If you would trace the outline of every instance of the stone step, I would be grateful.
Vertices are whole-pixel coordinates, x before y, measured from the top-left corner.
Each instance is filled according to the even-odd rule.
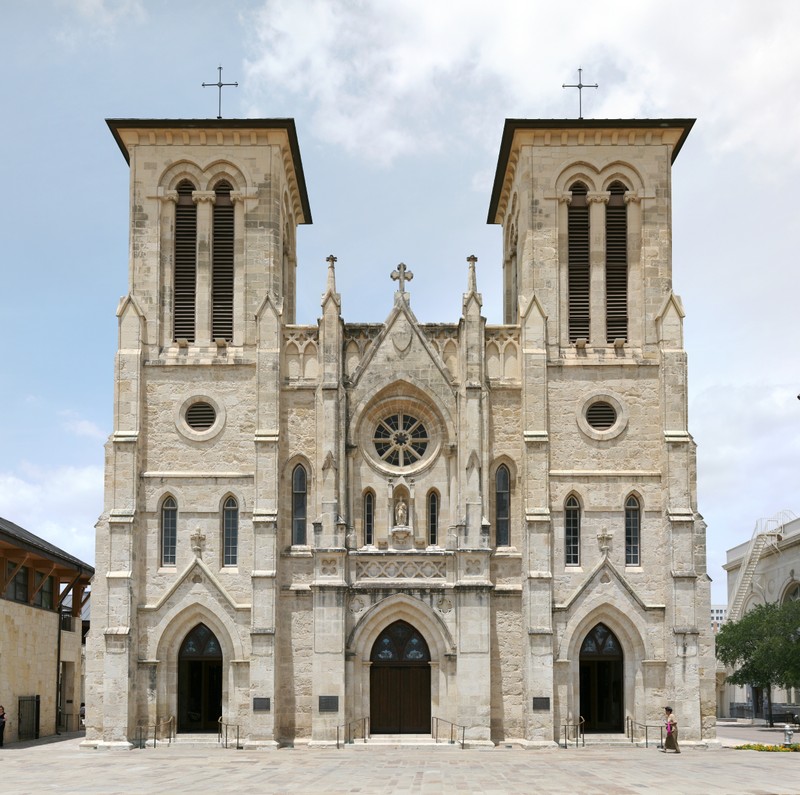
[[[429,734],[372,734],[365,743],[362,739],[358,739],[344,747],[355,750],[363,750],[377,746],[382,747],[423,748],[427,749],[438,748],[442,750],[460,749],[460,744],[441,741],[437,744]]]

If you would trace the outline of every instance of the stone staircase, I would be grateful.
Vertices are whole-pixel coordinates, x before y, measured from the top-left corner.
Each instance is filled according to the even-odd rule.
[[[437,748],[441,750],[461,749],[460,744],[441,741],[437,744],[430,734],[372,734],[365,744],[361,738],[343,747],[348,749],[359,750],[367,750],[372,747],[394,747],[408,749],[432,749]]]

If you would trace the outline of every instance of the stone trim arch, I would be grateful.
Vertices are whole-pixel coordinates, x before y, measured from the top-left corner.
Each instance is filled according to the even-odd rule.
[[[573,184],[578,181],[583,182],[586,186],[589,192],[597,191],[600,174],[596,166],[588,162],[587,161],[572,161],[566,164],[556,177],[555,184],[557,195],[561,195],[570,192]]]
[[[440,661],[445,655],[454,654],[456,650],[455,642],[448,628],[426,603],[402,593],[396,593],[371,606],[357,622],[347,639],[347,651],[360,660],[368,661],[373,644],[388,624],[401,619],[414,626],[424,638],[430,650],[432,660]]]
[[[647,669],[641,664],[646,660],[652,660],[658,658],[648,649],[647,628],[642,615],[625,613],[606,600],[583,612],[578,610],[567,620],[557,652],[557,659],[567,664],[564,672],[565,680],[561,683],[564,687],[567,702],[559,704],[560,718],[556,718],[556,722],[566,722],[578,718],[580,711],[580,650],[586,636],[598,623],[602,623],[613,632],[622,647],[623,663],[623,713],[632,716],[636,721],[645,723],[648,715],[648,705],[652,710],[654,705],[649,703],[648,694],[654,683],[646,681]]]
[[[233,191],[245,191],[249,183],[243,172],[238,167],[228,160],[221,159],[208,163],[203,169],[203,174],[205,181],[205,186],[204,190],[213,191],[217,183],[223,179],[227,181],[231,184]]]
[[[641,192],[644,188],[645,182],[639,170],[629,164],[622,161],[615,161],[604,165],[600,172],[601,180],[601,190],[608,191],[611,184],[617,181],[623,183],[628,191]]]
[[[219,642],[222,653],[223,676],[222,681],[222,715],[233,713],[234,683],[234,668],[230,663],[245,659],[245,652],[233,620],[221,610],[216,602],[209,600],[202,603],[196,602],[188,605],[180,602],[164,612],[146,637],[157,638],[148,649],[148,658],[157,661],[155,691],[155,702],[148,705],[149,712],[153,713],[150,717],[159,716],[178,715],[178,673],[180,647],[187,635],[198,623],[204,623],[214,634]],[[141,638],[144,647],[146,638]]]
[[[170,191],[176,190],[179,183],[185,179],[193,183],[196,190],[202,190],[204,183],[203,170],[199,165],[192,161],[186,160],[182,160],[172,164],[163,172],[158,181],[158,186],[165,190]]]

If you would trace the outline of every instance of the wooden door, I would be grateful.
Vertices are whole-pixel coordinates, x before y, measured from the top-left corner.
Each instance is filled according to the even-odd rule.
[[[372,665],[370,671],[370,710],[371,732],[375,734],[428,733],[430,729],[431,709],[431,679],[430,656],[426,642],[418,632],[406,622],[398,621],[388,627],[375,642],[371,656]]]

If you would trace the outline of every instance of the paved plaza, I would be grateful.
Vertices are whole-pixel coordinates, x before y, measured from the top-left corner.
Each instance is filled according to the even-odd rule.
[[[470,750],[443,747],[419,750],[373,746],[337,749],[290,749],[255,751],[169,747],[129,751],[90,751],[78,749],[79,734],[61,738],[55,742],[19,743],[0,748],[0,791],[6,793],[122,793],[271,793],[473,793],[566,793],[616,795],[631,793],[753,793],[800,793],[800,753],[763,753],[733,750],[730,746],[747,741],[781,742],[782,732],[741,725],[720,726],[720,744],[704,751],[687,746],[681,755],[665,755],[654,748],[594,747],[529,751],[516,749]]]

